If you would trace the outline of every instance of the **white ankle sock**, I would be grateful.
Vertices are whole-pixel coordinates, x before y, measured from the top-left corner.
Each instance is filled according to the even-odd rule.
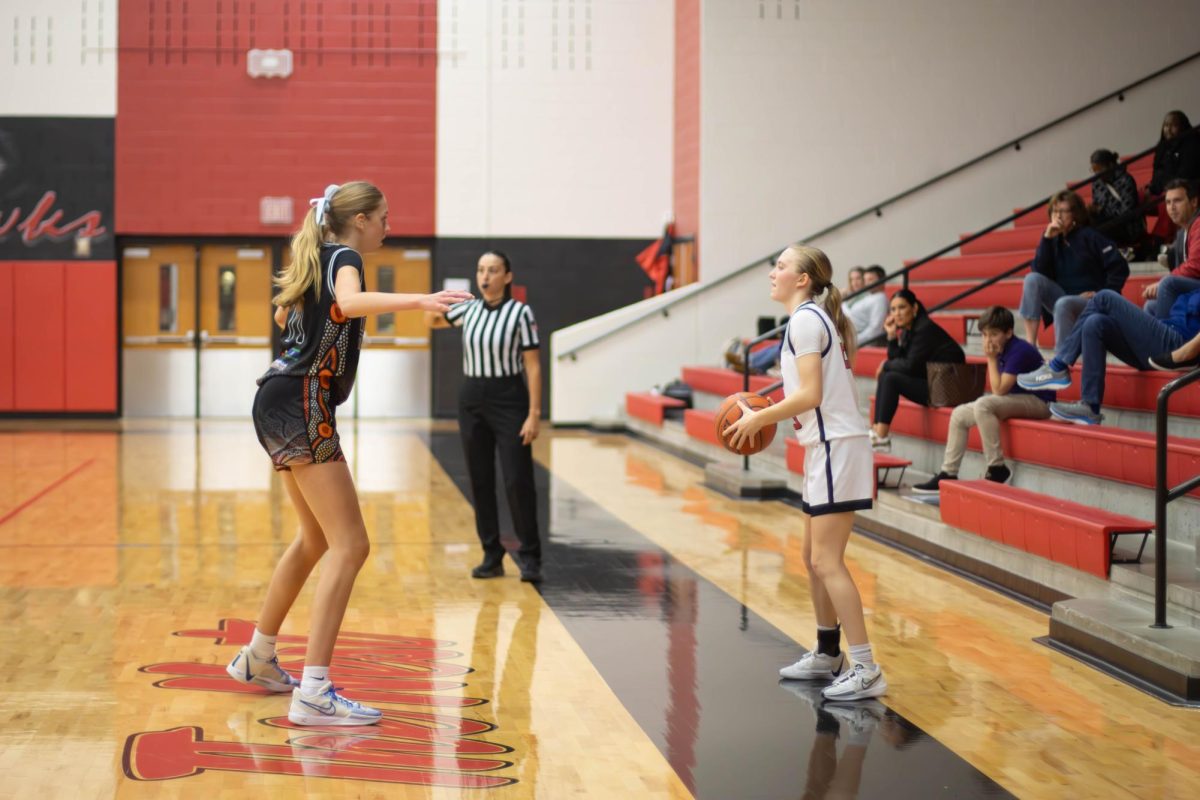
[[[256,628],[254,632],[249,646],[255,657],[261,660],[265,660],[269,659],[275,655],[277,636],[267,636],[263,634]]]
[[[301,688],[303,694],[311,695],[316,693],[329,679],[329,666],[305,666],[303,669]]]
[[[875,666],[871,644],[868,643],[859,645],[850,645],[847,649],[849,656],[854,663],[862,664],[865,668],[869,669]]]

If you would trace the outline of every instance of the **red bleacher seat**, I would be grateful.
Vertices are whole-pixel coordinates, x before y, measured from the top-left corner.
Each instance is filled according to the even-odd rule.
[[[1018,308],[1023,288],[1023,279],[1014,278],[1003,280],[982,289],[952,305],[956,309],[977,309],[998,305],[1013,309]],[[933,307],[975,286],[976,282],[921,283],[920,267],[910,275],[910,288],[926,307]],[[1146,285],[1157,282],[1161,275],[1137,275],[1129,277],[1122,291],[1123,296],[1140,307],[1143,302],[1142,292]],[[890,285],[886,289],[889,298],[901,287]]]
[[[1153,530],[1153,523],[991,481],[944,481],[939,488],[942,520],[950,525],[1104,578],[1108,578],[1116,537],[1123,534],[1143,534],[1143,548],[1146,534]]]
[[[1099,426],[1082,426],[1059,422],[1022,419],[1010,419],[1002,423],[1002,447],[1010,459],[1150,488],[1154,487],[1155,436],[1151,433]],[[924,407],[902,399],[891,426],[893,433],[945,443],[952,409]],[[1176,485],[1200,473],[1200,440],[1178,437],[1168,437],[1168,483]],[[980,451],[981,445],[977,428],[973,428],[968,439],[971,450]],[[1200,497],[1200,488],[1191,494]]]
[[[967,339],[968,321],[972,315],[967,314],[938,312],[930,315],[932,320],[941,327],[960,344],[965,344]]]
[[[692,387],[693,391],[716,395],[722,398],[743,391],[743,373],[721,367],[685,366],[682,371],[682,380]],[[754,375],[750,376],[750,391],[758,392],[779,380],[769,376]],[[767,396],[774,402],[779,402],[784,397],[780,388]]]
[[[1003,253],[1017,251],[1027,251],[1032,255],[1041,239],[1043,230],[1032,226],[1022,226],[1016,228],[993,231],[969,243],[962,245],[960,250],[963,255],[975,255],[989,253]],[[973,234],[962,234],[960,238],[967,238]]]
[[[918,281],[957,281],[980,280],[999,274],[1033,258],[1035,248],[1018,251],[942,257],[928,262],[918,267],[910,276],[910,280]],[[907,260],[905,266],[911,264],[914,260]],[[1023,272],[1013,277],[1023,277]]]
[[[687,409],[684,413],[684,423],[687,434],[692,438],[712,444],[719,447],[723,447],[716,433],[715,424],[717,412],[709,410]]]
[[[684,401],[659,394],[644,392],[631,392],[626,394],[626,411],[629,416],[638,418],[661,426],[667,409],[682,409],[687,406]]]

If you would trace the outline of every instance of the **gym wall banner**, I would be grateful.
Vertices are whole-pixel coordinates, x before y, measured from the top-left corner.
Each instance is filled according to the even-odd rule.
[[[115,256],[113,233],[114,179],[114,120],[110,118],[56,118],[0,117],[0,260],[112,260]]]

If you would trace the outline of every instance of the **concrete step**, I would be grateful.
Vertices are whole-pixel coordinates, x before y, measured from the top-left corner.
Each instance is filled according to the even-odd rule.
[[[1151,627],[1154,619],[1152,606],[1132,600],[1110,598],[1076,598],[1057,602],[1051,607],[1050,640],[1055,645],[1113,666],[1174,697],[1178,703],[1200,704],[1200,629],[1185,625],[1161,629]]]

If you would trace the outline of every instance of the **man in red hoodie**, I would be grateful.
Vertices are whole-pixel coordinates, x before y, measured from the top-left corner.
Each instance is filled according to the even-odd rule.
[[[1144,289],[1145,310],[1163,321],[1169,316],[1174,300],[1180,295],[1200,288],[1200,199],[1197,195],[1197,185],[1181,179],[1176,179],[1167,183],[1164,201],[1169,218],[1180,228],[1169,258],[1174,268],[1169,275]]]

